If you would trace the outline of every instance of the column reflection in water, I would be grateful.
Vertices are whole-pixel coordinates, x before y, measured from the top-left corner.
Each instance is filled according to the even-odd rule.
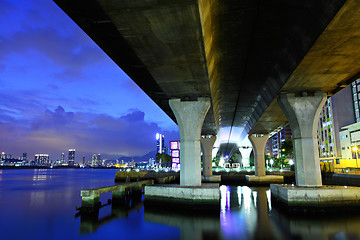
[[[148,222],[170,226],[178,228],[180,231],[180,239],[184,240],[193,239],[191,240],[212,239],[221,239],[220,234],[220,221],[218,213],[216,214],[209,213],[203,212],[195,212],[179,211],[164,210],[156,208],[145,208],[144,215],[144,220]]]
[[[269,218],[269,189],[261,187],[253,188],[242,186],[220,186],[221,196],[221,231],[224,239],[270,239],[279,238],[278,234],[274,234],[274,229]]]
[[[99,219],[99,208],[92,208],[87,211],[81,212],[75,216],[80,215],[80,221],[79,234],[89,234],[97,231],[98,228],[112,221],[117,219],[121,219],[128,216],[132,211],[139,211],[143,206],[142,197],[141,199],[141,195],[137,195],[131,196],[127,195],[121,198],[112,198],[111,210],[111,214],[106,216]],[[104,204],[105,207],[108,204]]]
[[[360,239],[360,213],[348,214],[340,214],[341,210],[335,214],[331,215],[304,216],[290,215],[279,211],[278,206],[271,206],[270,189],[266,187],[228,186],[224,185],[220,187],[221,197],[220,203],[221,207],[220,215],[208,216],[190,212],[184,212],[180,213],[169,211],[145,209],[144,217],[146,221],[176,227],[180,229],[182,239],[281,239]]]

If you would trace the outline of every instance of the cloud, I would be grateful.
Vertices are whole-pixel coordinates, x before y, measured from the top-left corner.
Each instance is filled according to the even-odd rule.
[[[102,114],[95,114],[80,112],[67,112],[63,107],[59,106],[54,110],[47,110],[32,121],[31,127],[28,128],[21,125],[21,122],[16,121],[10,122],[0,122],[0,138],[3,142],[1,151],[12,152],[19,155],[23,152],[27,152],[31,154],[40,153],[49,153],[54,161],[59,157],[61,152],[66,152],[68,148],[73,148],[77,149],[78,156],[77,161],[80,161],[82,155],[89,159],[92,153],[100,153],[108,157],[131,156],[141,156],[156,149],[156,143],[155,136],[158,131],[165,135],[167,141],[179,139],[178,133],[174,132],[164,131],[155,123],[145,121],[145,114],[137,109],[123,116],[116,118]]]
[[[61,80],[70,81],[77,81],[81,80],[85,73],[85,69],[101,63],[108,58],[97,45],[93,43],[89,37],[67,17],[64,17],[60,9],[57,9],[53,6],[43,6],[43,12],[36,2],[33,3],[34,7],[21,10],[19,4],[15,10],[13,5],[5,4],[9,6],[6,11],[14,10],[14,14],[18,17],[17,21],[21,22],[18,27],[12,27],[11,24],[0,32],[0,60],[3,60],[10,56],[15,54],[22,56],[27,54],[33,57],[38,57],[33,54],[38,53],[57,66],[59,70],[53,75]],[[48,16],[47,10],[53,11],[53,16]],[[9,16],[7,20],[11,23],[14,16]],[[42,5],[49,4],[42,1]],[[50,17],[55,19],[48,20]]]

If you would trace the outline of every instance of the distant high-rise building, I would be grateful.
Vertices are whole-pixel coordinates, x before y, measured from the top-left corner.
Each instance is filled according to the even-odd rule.
[[[50,164],[49,154],[35,154],[35,158],[34,159],[35,165],[40,166],[49,166]]]
[[[60,163],[63,164],[65,163],[65,153],[63,153],[61,154]]]
[[[69,149],[68,161],[68,165],[71,166],[73,166],[75,162],[75,149]]]
[[[166,147],[164,145],[164,135],[158,133],[156,134],[157,146],[157,153],[163,154],[161,153],[166,153]]]
[[[101,166],[101,155],[99,154],[93,154],[92,157],[92,161],[91,166],[93,167],[97,167]]]
[[[27,160],[27,153],[23,153],[23,155],[21,159],[22,161],[26,162]]]

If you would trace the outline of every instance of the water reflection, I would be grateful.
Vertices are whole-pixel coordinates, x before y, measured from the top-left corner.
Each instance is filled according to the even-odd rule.
[[[140,199],[116,202],[88,215],[84,214],[75,219],[75,207],[81,204],[80,190],[106,186],[113,184],[113,177],[116,170],[74,169],[43,170],[20,169],[18,170],[2,170],[0,185],[0,219],[1,239],[95,239],[104,239],[118,237],[131,240],[146,239],[267,239],[360,239],[360,214],[355,212],[351,214],[341,214],[341,210],[334,214],[311,216],[300,216],[285,213],[279,206],[271,205],[270,192],[267,187],[221,186],[221,210],[214,215],[200,215],[196,213],[175,213],[176,209],[169,211],[144,209]],[[105,202],[111,197],[111,193],[104,195],[100,201]]]
[[[134,194],[131,198],[129,195],[121,198],[112,198],[111,205],[111,214],[108,215],[99,219],[99,212],[101,208],[89,208],[81,211],[74,216],[76,217],[80,216],[80,221],[79,234],[89,234],[94,232],[100,227],[116,219],[121,219],[128,216],[131,212],[136,210],[139,211],[143,207],[142,196]],[[102,206],[103,207],[110,205],[110,201],[109,203]]]
[[[169,214],[168,212],[162,211],[158,209],[149,209],[145,208],[144,216],[144,220],[153,223],[166,225],[179,228],[180,230],[180,239],[184,240],[191,239],[221,239],[220,230],[220,221],[219,217],[215,215],[211,215],[201,214],[200,213],[194,214],[183,212],[178,212]]]
[[[33,181],[44,181],[48,180],[51,176],[52,175],[48,175],[48,173],[47,169],[34,169]],[[34,184],[36,184],[35,182]]]
[[[272,239],[276,238],[269,218],[269,198],[268,197],[269,189],[264,187],[252,188],[241,186],[220,186],[221,198],[221,215],[220,213],[221,229],[222,235],[224,239]]]
[[[320,214],[316,216],[307,217],[292,215],[284,213],[279,209],[274,208],[271,214],[271,218],[278,230],[282,232],[283,236],[289,239],[337,239],[360,239],[360,218],[359,213],[347,214],[339,212],[334,214]]]
[[[208,235],[213,239],[360,239],[360,216],[339,215],[327,216],[304,216],[290,215],[286,214],[275,206],[271,207],[271,194],[269,188],[265,187],[225,186],[220,187],[221,196],[220,205],[221,205],[220,218],[217,216],[205,216],[188,213],[175,214],[171,213],[145,209],[144,217],[145,221],[179,227],[181,234],[181,239],[208,239]]]

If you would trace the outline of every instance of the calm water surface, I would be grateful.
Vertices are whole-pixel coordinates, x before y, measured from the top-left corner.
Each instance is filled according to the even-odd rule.
[[[182,214],[144,209],[141,202],[133,203],[125,209],[117,207],[113,204],[101,208],[98,215],[90,217],[78,216],[75,207],[81,205],[80,189],[114,185],[113,181],[116,169],[17,169],[15,170],[0,170],[0,239],[60,239],[64,240],[77,239],[198,239],[360,239],[360,215],[355,213],[344,215],[335,214],[330,216],[300,217],[285,215],[276,208],[271,206],[270,193],[268,188],[251,188],[244,186],[221,186],[221,211],[218,216],[199,216],[195,214],[187,213]],[[106,203],[111,197],[111,192],[100,196],[101,203]]]

